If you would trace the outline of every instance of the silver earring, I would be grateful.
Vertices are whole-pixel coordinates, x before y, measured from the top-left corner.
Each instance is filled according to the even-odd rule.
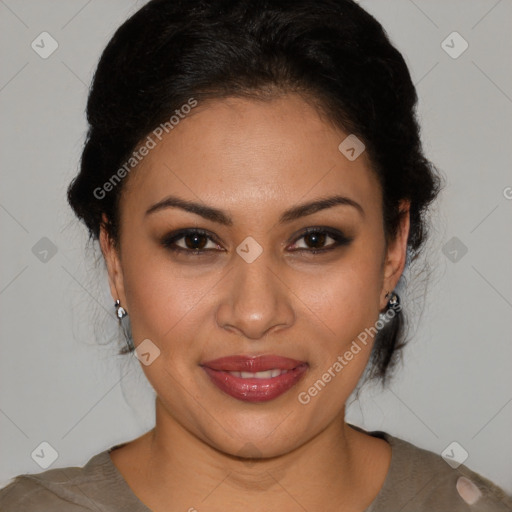
[[[124,308],[120,305],[120,301],[118,298],[115,303],[116,313],[120,325],[123,331],[126,341],[129,352],[133,352],[135,349],[133,342],[130,323],[128,316],[128,314]]]
[[[399,295],[395,292],[390,292],[388,291],[385,296],[388,300],[386,310],[394,309],[396,312],[400,312],[401,308]]]
[[[120,304],[120,300],[118,298],[115,303],[117,317],[120,319],[121,319],[128,314],[126,312],[124,309]]]

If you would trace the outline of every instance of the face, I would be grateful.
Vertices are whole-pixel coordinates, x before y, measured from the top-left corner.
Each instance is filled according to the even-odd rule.
[[[277,456],[305,443],[344,415],[344,405],[367,364],[372,345],[371,336],[363,343],[365,329],[374,327],[387,302],[384,294],[394,288],[403,270],[408,229],[407,214],[396,239],[386,245],[383,224],[381,190],[365,153],[350,161],[337,147],[349,135],[333,127],[299,96],[289,95],[268,102],[233,98],[201,104],[158,143],[125,181],[120,206],[120,252],[116,252],[102,229],[100,240],[108,268],[112,294],[129,313],[135,347],[146,341],[152,362],[141,366],[157,394],[158,422],[174,422],[217,449],[230,454],[243,454],[244,447],[252,446],[265,456]],[[253,375],[229,373],[239,371],[256,372],[275,369],[280,371]]]

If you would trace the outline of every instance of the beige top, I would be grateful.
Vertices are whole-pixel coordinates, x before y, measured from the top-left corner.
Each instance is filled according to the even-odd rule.
[[[405,441],[383,432],[378,431],[366,433],[385,439],[392,447],[391,463],[384,483],[378,495],[365,512],[512,512],[512,498],[491,482],[462,465],[454,469],[439,455],[419,448]],[[82,512],[86,511],[117,512],[152,512],[138,499],[111,460],[109,453],[123,442],[93,456],[83,467],[71,467],[51,469],[41,473],[19,475],[5,487],[0,490],[0,512]]]

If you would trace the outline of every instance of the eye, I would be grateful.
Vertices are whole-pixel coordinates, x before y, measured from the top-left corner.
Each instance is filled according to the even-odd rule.
[[[223,251],[223,249],[213,236],[206,231],[199,229],[185,229],[166,235],[161,242],[165,248],[174,252],[179,252],[192,255],[204,255],[209,252],[219,251]],[[311,254],[323,253],[334,249],[341,246],[346,246],[350,244],[353,238],[345,236],[342,232],[331,228],[319,227],[311,227],[304,231],[295,241],[294,246],[288,249],[292,252],[303,252]],[[303,240],[303,246],[297,246],[297,241]]]
[[[161,242],[163,246],[170,250],[177,252],[182,252],[199,255],[210,251],[219,250],[220,246],[207,231],[196,229],[185,229],[165,236]],[[211,247],[207,247],[209,243]]]
[[[303,240],[303,246],[296,247],[291,249],[292,252],[306,252],[314,254],[329,251],[341,246],[347,246],[352,242],[353,238],[345,236],[342,232],[331,228],[317,227],[310,227],[295,240]]]

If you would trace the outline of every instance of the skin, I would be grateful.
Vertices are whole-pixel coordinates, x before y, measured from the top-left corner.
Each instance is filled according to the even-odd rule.
[[[248,511],[283,510],[363,511],[373,500],[384,483],[392,451],[387,442],[353,430],[344,422],[345,402],[354,389],[368,361],[372,343],[368,343],[306,406],[299,402],[298,395],[312,386],[365,329],[375,324],[404,268],[409,221],[408,202],[402,202],[404,213],[397,237],[386,245],[383,226],[381,189],[365,153],[350,162],[337,148],[347,135],[323,117],[299,95],[288,94],[269,101],[235,98],[214,101],[199,106],[162,139],[124,183],[120,209],[120,248],[117,252],[103,227],[99,241],[107,264],[111,293],[129,313],[135,346],[149,338],[162,352],[150,365],[141,367],[156,392],[156,428],[111,453],[112,460],[139,499],[154,511],[226,511],[226,507]],[[233,354],[276,354],[308,362],[309,368],[302,380],[289,391],[268,403],[248,403],[233,399],[213,385],[199,363]],[[146,215],[146,210],[170,194],[222,210],[234,221],[229,227],[178,208],[165,208]],[[202,228],[214,238],[200,238],[197,246],[211,251],[203,256],[173,252],[161,243],[165,235],[184,228]],[[350,198],[363,208],[364,216],[354,206],[336,205],[280,225],[279,218],[285,209],[337,194]],[[315,225],[335,229],[354,239],[347,245],[314,255],[305,251],[334,245],[331,237],[318,241],[301,235],[304,229]],[[254,262],[248,264],[235,250],[248,235],[257,241],[264,251]],[[181,238],[175,243],[185,249],[187,239]]]

